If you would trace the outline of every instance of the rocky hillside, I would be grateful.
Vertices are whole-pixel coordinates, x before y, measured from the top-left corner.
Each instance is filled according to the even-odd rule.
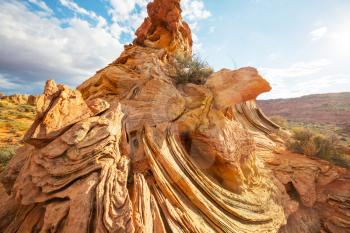
[[[155,0],[147,6],[148,16],[137,31],[134,42],[126,46],[119,58],[87,80],[74,90],[50,80],[46,84],[43,95],[38,99],[36,119],[24,136],[24,146],[20,148],[0,176],[4,189],[0,189],[0,228],[2,232],[72,232],[77,233],[96,232],[135,232],[156,233],[174,232],[201,233],[232,232],[247,233],[255,232],[264,233],[325,232],[338,233],[348,232],[350,225],[350,171],[326,162],[286,151],[284,140],[286,132],[268,119],[256,105],[255,99],[258,95],[271,89],[269,83],[261,77],[256,69],[249,67],[233,70],[224,69],[213,73],[192,59],[192,36],[188,24],[181,19],[180,0]],[[184,58],[190,65],[180,69],[183,60],[179,56]]]
[[[34,120],[36,111],[35,106],[30,105],[26,104],[16,104],[7,100],[3,99],[0,102],[0,147],[7,145],[17,145]]]
[[[39,96],[30,95],[20,94],[9,95],[7,96],[2,93],[0,93],[0,100],[2,101],[6,101],[17,105],[22,104],[30,105],[35,106],[37,103]]]
[[[34,119],[36,112],[36,106],[39,96],[28,95],[18,94],[7,96],[0,93],[0,148],[3,148],[7,146],[13,146],[19,145],[22,138],[24,134],[28,129],[32,123]]]
[[[33,122],[36,112],[35,106],[28,104],[28,99],[24,98],[20,98],[20,103],[18,98],[14,99],[5,97],[0,100],[0,172],[4,166],[12,156],[17,148],[22,144],[22,139],[25,133],[29,128]]]
[[[312,123],[334,125],[340,127],[350,135],[350,91],[345,93],[320,94],[304,96],[298,98],[265,100],[259,100],[258,104],[268,116],[280,115],[291,121],[297,122]]]

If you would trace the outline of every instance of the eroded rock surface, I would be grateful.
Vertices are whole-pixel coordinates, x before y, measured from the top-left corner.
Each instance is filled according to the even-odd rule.
[[[190,29],[187,23],[183,21],[181,17],[180,0],[159,0],[151,2],[147,7],[148,16],[136,32],[136,38],[134,42],[135,45],[140,45],[155,48],[161,48],[166,50],[170,53],[174,53],[178,52],[190,55],[192,50],[192,37]]]
[[[256,96],[271,89],[269,85],[254,68],[244,68],[234,71],[224,69],[213,74],[204,85],[189,84],[176,86],[171,69],[174,53],[191,53],[191,35],[187,25],[181,20],[179,0],[156,0],[148,6],[149,16],[137,32],[135,43],[127,47],[118,59],[79,86],[76,91],[48,80],[44,93],[38,100],[36,120],[25,136],[26,144],[17,153],[1,176],[4,190],[0,189],[0,222],[1,232],[180,232],[334,232],[349,232],[350,175],[348,170],[335,167],[324,161],[313,160],[304,156],[286,152],[283,139],[285,132],[268,120],[255,104]]]
[[[38,96],[30,95],[16,94],[7,96],[1,93],[0,94],[0,99],[5,100],[11,102],[15,104],[26,104],[35,106],[37,102],[39,97]]]

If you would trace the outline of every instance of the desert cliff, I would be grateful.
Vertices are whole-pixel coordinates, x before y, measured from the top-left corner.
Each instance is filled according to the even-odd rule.
[[[47,81],[43,94],[37,101],[37,114],[33,124],[24,137],[25,145],[19,149],[0,178],[3,186],[0,190],[0,232],[158,232],[290,232],[328,232],[341,233],[350,231],[350,171],[319,160],[314,160],[302,155],[291,153],[285,150],[284,141],[285,132],[277,125],[271,122],[256,105],[255,99],[258,95],[271,89],[269,83],[261,77],[256,69],[249,67],[236,70],[223,69],[210,75],[202,86],[192,83],[176,84],[176,55],[190,56],[192,52],[191,30],[181,17],[180,0],[154,0],[148,7],[148,16],[138,30],[133,44],[125,46],[124,52],[112,63],[98,72],[74,90],[53,81]]]

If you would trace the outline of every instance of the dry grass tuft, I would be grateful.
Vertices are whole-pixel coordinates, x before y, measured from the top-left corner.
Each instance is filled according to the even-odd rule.
[[[174,78],[177,85],[191,83],[199,85],[203,85],[211,74],[213,73],[213,70],[207,63],[197,56],[193,56],[176,55],[174,65],[176,73]]]
[[[334,164],[345,167],[350,168],[350,155],[346,152],[342,150],[341,142],[342,138],[338,137],[335,133],[330,130],[316,131],[306,126],[292,127],[293,124],[289,123],[287,120],[280,116],[272,116],[271,120],[282,127],[289,130],[293,134],[287,141],[287,147],[290,151],[326,160]]]

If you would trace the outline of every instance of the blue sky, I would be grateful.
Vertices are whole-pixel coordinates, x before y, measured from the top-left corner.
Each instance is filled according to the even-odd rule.
[[[197,0],[182,0],[184,18],[191,26],[195,41],[194,50],[216,70],[223,68],[234,69],[247,66],[254,66],[271,83],[273,90],[269,93],[263,95],[259,98],[283,98],[301,96],[305,94],[350,91],[350,1],[346,0]],[[42,92],[44,81],[51,78],[74,87],[94,74],[96,70],[102,68],[118,57],[123,48],[123,44],[131,42],[135,30],[146,15],[145,7],[149,0],[8,0],[0,2],[0,91],[9,94],[17,92],[38,94]]]

